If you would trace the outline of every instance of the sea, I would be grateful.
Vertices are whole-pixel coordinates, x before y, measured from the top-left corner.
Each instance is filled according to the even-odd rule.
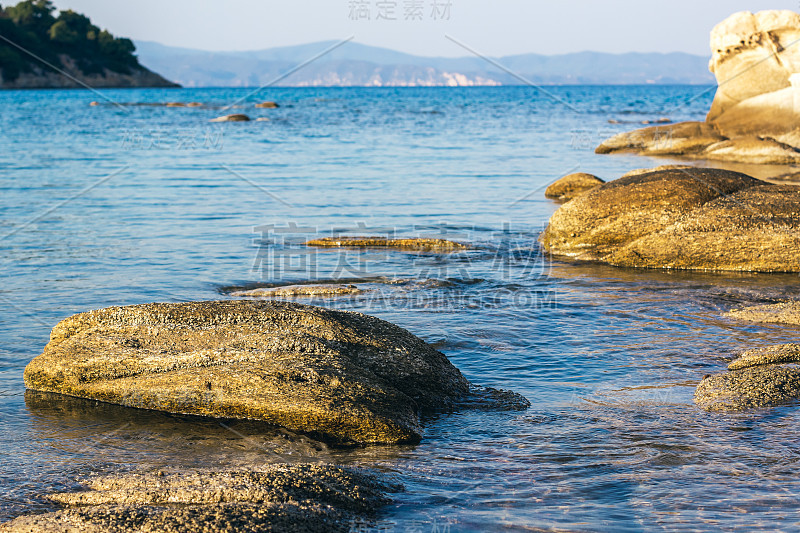
[[[544,197],[545,187],[566,173],[587,172],[610,181],[631,170],[677,162],[629,155],[595,155],[594,148],[606,137],[660,121],[704,120],[715,87],[646,85],[464,88],[336,88],[44,90],[0,91],[0,521],[56,509],[46,494],[76,489],[93,476],[130,471],[255,468],[271,462],[327,462],[370,469],[404,487],[373,521],[353,525],[357,530],[402,532],[800,530],[800,403],[732,414],[708,413],[693,404],[694,389],[705,374],[718,373],[741,350],[798,340],[798,328],[742,323],[723,316],[729,309],[799,297],[797,275],[636,270],[548,257],[537,240],[558,205]],[[441,350],[473,383],[516,391],[531,400],[527,411],[461,410],[427,417],[419,445],[336,447],[276,428],[135,410],[88,401],[26,393],[22,377],[26,363],[42,352],[54,324],[73,314],[109,306],[232,298],[230,289],[289,285],[300,283],[356,283],[370,290],[357,295],[296,301],[374,315],[404,327]],[[346,249],[309,249],[302,244],[310,238],[342,235],[444,238],[472,244],[471,250],[449,253]],[[761,177],[783,170],[694,161],[694,165],[730,167]],[[210,119],[235,112],[248,114],[250,122],[213,123]],[[166,102],[203,103],[196,107],[165,107]],[[278,109],[255,108],[262,101],[278,101]]]

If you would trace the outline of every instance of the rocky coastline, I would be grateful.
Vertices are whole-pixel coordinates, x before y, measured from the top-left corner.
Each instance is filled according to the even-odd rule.
[[[143,67],[133,68],[128,73],[116,72],[106,68],[100,73],[87,74],[80,70],[72,59],[62,54],[60,67],[64,73],[58,72],[42,66],[33,66],[31,72],[21,73],[13,79],[5,79],[0,68],[0,89],[82,89],[89,87],[95,89],[118,88],[178,88],[180,85],[170,81],[155,73]]]
[[[356,285],[303,284],[283,287],[259,287],[231,291],[229,300],[131,305],[87,311],[62,320],[53,328],[48,345],[24,370],[26,389],[133,408],[225,420],[254,420],[339,447],[413,445],[425,438],[425,416],[467,409],[526,410],[531,402],[514,392],[482,387],[467,380],[442,352],[401,327],[372,316],[276,300],[281,298],[351,296],[365,291]],[[777,185],[729,170],[674,165],[634,171],[609,182],[587,173],[569,175],[548,187],[545,196],[561,203],[539,240],[551,256],[636,269],[774,273],[800,273],[800,190],[792,177]],[[355,524],[374,519],[401,487],[383,473],[325,463],[264,464],[249,470],[205,470],[126,473],[89,479],[82,490],[47,495],[63,509],[0,524],[0,532],[83,531],[352,531]],[[691,158],[786,164],[800,163],[798,130],[766,130],[763,124],[750,121],[748,113],[768,117],[761,104],[777,110],[796,89],[793,70],[785,85],[762,87],[755,94],[722,85],[706,122],[653,127],[613,138],[597,149],[601,153],[629,151],[646,155],[678,155]],[[699,379],[693,400],[701,410],[723,412],[768,408],[800,399],[800,344],[783,344],[746,350],[728,364],[726,371]],[[783,58],[786,27],[799,21],[782,11],[734,16],[714,29],[712,70],[719,76],[731,76],[754,49],[772,46],[775,58]],[[305,242],[312,247],[392,248],[409,252],[455,252],[473,249],[468,243],[436,239],[394,239],[371,237],[332,237]],[[790,327],[800,326],[800,304],[791,301],[733,310],[725,318]],[[246,115],[228,115],[215,121],[249,121]],[[148,71],[141,73],[141,83],[157,82],[156,75]],[[15,80],[35,88],[37,74]],[[134,83],[106,72],[108,83]],[[755,85],[761,68],[748,59]],[[764,134],[740,127],[747,122]],[[98,78],[86,84],[106,87]],[[739,46],[730,36],[743,37]]]

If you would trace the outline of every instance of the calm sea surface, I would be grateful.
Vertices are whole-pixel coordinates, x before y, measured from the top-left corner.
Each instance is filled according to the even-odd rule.
[[[53,509],[41,495],[74,487],[85,476],[128,470],[253,467],[272,461],[330,461],[382,470],[405,486],[372,529],[404,531],[497,531],[539,529],[603,531],[800,529],[798,404],[740,414],[709,414],[693,406],[692,393],[703,374],[722,371],[729,357],[746,348],[798,340],[798,329],[741,324],[720,316],[737,306],[798,296],[798,276],[651,272],[553,261],[540,255],[536,238],[557,206],[543,197],[544,187],[564,174],[583,170],[611,180],[629,170],[672,161],[593,154],[594,147],[607,136],[659,118],[701,120],[714,94],[708,87],[650,86],[459,89],[268,89],[255,94],[239,89],[165,90],[0,92],[0,519]],[[285,432],[237,422],[228,429],[210,421],[23,393],[22,370],[45,347],[51,327],[73,313],[114,305],[227,298],[225,287],[271,285],[342,278],[364,279],[374,291],[343,300],[315,300],[311,303],[365,312],[398,324],[437,346],[473,383],[516,390],[533,402],[527,412],[464,411],[429,419],[421,445],[337,449]],[[443,237],[480,244],[477,250],[456,254],[304,250],[298,242],[335,233]],[[241,111],[270,121],[212,124],[211,117]],[[218,109],[128,105],[169,101],[202,102]],[[280,109],[253,109],[254,102],[278,100]],[[242,109],[219,109],[236,102]]]

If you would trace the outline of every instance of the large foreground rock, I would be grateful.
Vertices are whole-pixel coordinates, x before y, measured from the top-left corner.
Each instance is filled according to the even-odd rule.
[[[709,67],[716,77],[719,86],[705,123],[691,122],[642,129],[617,135],[603,142],[597,149],[597,153],[629,152],[645,155],[677,156],[695,159],[706,159],[756,164],[800,164],[800,15],[791,11],[737,12],[715,27],[711,33],[712,58]]]
[[[451,408],[470,395],[470,384],[444,355],[404,329],[374,317],[283,302],[253,301],[219,301],[175,304],[151,304],[109,308],[75,315],[57,324],[43,353],[24,369],[25,386],[36,391],[52,392],[139,408],[222,418],[255,419],[339,443],[397,443],[418,441],[421,435],[420,416],[425,411]],[[527,400],[509,393],[519,407],[527,407]]]
[[[695,401],[699,406],[712,411],[734,411],[773,406],[800,398],[800,369],[794,363],[800,362],[800,345],[789,344],[762,348],[745,352],[728,366],[729,372],[704,378],[697,388],[695,394]]]
[[[131,531],[196,532],[228,531],[247,532],[349,532],[355,520],[363,520],[371,516],[388,501],[385,493],[397,490],[396,486],[379,481],[375,476],[360,471],[322,464],[267,465],[257,472],[232,471],[212,472],[132,474],[99,478],[90,483],[88,491],[50,495],[49,499],[66,506],[65,510],[39,515],[25,516],[0,526],[0,531],[12,533],[127,533]]]
[[[800,190],[793,186],[769,184],[739,173],[717,169],[675,168],[634,175],[607,183],[576,198],[563,206],[553,215],[540,241],[549,252],[582,260],[595,260],[626,267],[774,272],[800,272]]]

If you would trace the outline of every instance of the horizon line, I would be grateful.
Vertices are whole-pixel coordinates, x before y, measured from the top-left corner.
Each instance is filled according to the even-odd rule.
[[[226,54],[252,53],[314,45],[323,45],[339,41],[331,39],[286,45],[277,45],[263,48],[253,49],[219,50],[212,50],[201,48],[194,48],[186,46],[166,44],[162,42],[145,39],[131,39],[135,43],[141,43],[154,44],[168,48],[207,53]],[[647,55],[668,55],[677,54],[695,57],[711,58],[711,51],[706,55],[680,51],[660,52],[656,51],[642,52],[638,51],[616,52],[607,52],[596,50],[583,50],[574,52],[568,52],[557,54],[548,54],[536,52],[521,52],[497,56],[488,56],[495,58],[506,58],[515,56],[534,55],[545,57],[556,57],[589,53],[616,56],[621,56],[634,54]],[[360,41],[353,41],[347,44],[355,44],[371,48],[385,50],[409,56],[430,59],[457,59],[472,58],[470,55],[447,56],[435,55],[430,56],[411,53],[384,46],[368,44]]]

